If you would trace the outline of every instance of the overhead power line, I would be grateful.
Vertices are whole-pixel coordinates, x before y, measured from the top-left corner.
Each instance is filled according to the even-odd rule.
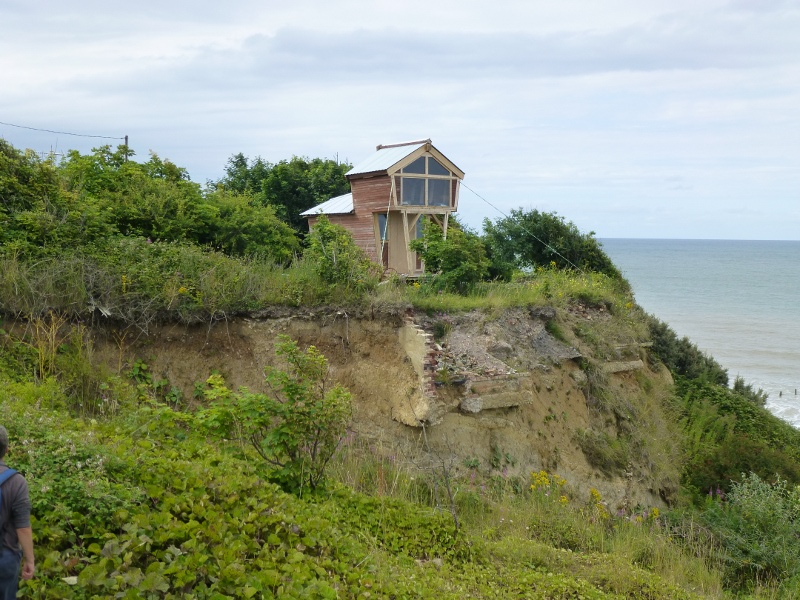
[[[541,243],[573,267],[578,271],[583,272],[583,270],[567,258],[551,245],[538,237],[532,232],[520,224],[521,228],[532,237]],[[467,189],[484,202],[506,218],[510,217],[506,213],[490,202],[461,181],[461,185]]]
[[[36,131],[46,132],[55,134],[73,136],[77,137],[96,138],[116,140],[126,140],[127,136],[122,136],[118,137],[110,136],[96,135],[75,133],[38,128],[20,125],[0,121],[0,125],[4,125],[17,128]]]

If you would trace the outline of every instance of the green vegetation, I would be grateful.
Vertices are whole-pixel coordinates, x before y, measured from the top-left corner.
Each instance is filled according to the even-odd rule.
[[[346,190],[346,164],[295,158],[274,165],[236,155],[229,160],[225,178],[203,190],[181,168],[154,155],[139,164],[128,149],[101,148],[86,156],[71,152],[60,164],[17,150],[0,139],[0,316],[7,320],[0,329],[0,403],[3,421],[15,438],[11,461],[31,480],[39,576],[24,586],[31,598],[369,598],[585,598],[800,597],[800,433],[764,410],[765,394],[738,378],[729,390],[727,373],[718,363],[636,306],[627,284],[594,239],[556,215],[520,210],[486,227],[482,237],[454,224],[446,239],[432,226],[416,244],[430,275],[410,285],[395,279],[379,284],[379,268],[369,262],[344,230],[324,220],[301,240],[298,212]],[[220,376],[212,374],[193,402],[149,370],[146,359],[114,366],[95,358],[89,323],[103,321],[144,333],[156,322],[210,322],[277,306],[323,305],[408,307],[444,315],[434,328],[438,340],[449,334],[448,314],[479,308],[490,318],[509,307],[555,308],[546,330],[582,353],[580,364],[590,423],[572,439],[599,471],[620,476],[634,459],[646,462],[655,481],[638,481],[662,492],[672,506],[667,512],[643,506],[610,511],[597,490],[573,488],[551,472],[531,473],[530,481],[478,473],[478,458],[467,459],[468,473],[448,478],[446,493],[434,474],[389,459],[346,435],[350,394],[328,380],[327,362],[319,352],[283,338],[276,346],[285,368],[266,372],[267,394],[228,390]],[[614,385],[601,364],[641,358],[675,378],[675,388],[654,387],[652,379],[631,374],[621,385],[638,387],[635,396]],[[495,473],[514,458],[498,448],[491,462]],[[568,417],[548,412],[544,427]]]
[[[304,253],[305,260],[312,265],[323,283],[330,286],[343,288],[359,295],[374,288],[380,277],[379,269],[369,260],[364,251],[355,244],[351,236],[342,226],[333,224],[324,216],[320,216],[314,229],[307,237],[308,245]]]
[[[605,274],[616,279],[622,279],[621,274],[596,240],[593,232],[582,234],[576,226],[554,213],[542,213],[535,209],[527,211],[517,209],[511,211],[510,215],[494,222],[484,220],[485,234],[492,262],[492,270],[496,276],[508,279],[515,270],[523,269],[530,270],[551,265],[559,268],[592,271]]]
[[[686,337],[678,338],[677,334],[666,324],[651,316],[648,320],[653,347],[653,358],[663,363],[676,375],[693,380],[703,380],[724,386],[728,385],[728,373],[713,358],[706,355]]]
[[[471,291],[477,283],[487,278],[489,265],[483,244],[478,236],[462,227],[456,220],[452,218],[446,239],[440,227],[429,222],[425,224],[422,238],[412,241],[410,246],[424,262],[429,273],[428,287],[436,291],[448,291],[465,294]]]
[[[271,394],[254,394],[243,388],[237,393],[227,389],[221,376],[213,374],[208,380],[209,389],[204,392],[210,406],[199,412],[198,418],[203,426],[225,439],[233,439],[251,445],[258,455],[273,467],[271,478],[288,490],[300,493],[307,487],[314,490],[323,482],[326,468],[345,433],[350,419],[350,394],[339,385],[330,386],[327,360],[313,346],[302,352],[295,342],[285,336],[279,336],[275,353],[286,360],[288,371],[267,368],[266,378]]]
[[[298,231],[307,231],[307,225],[300,213],[329,199],[349,192],[350,187],[345,175],[352,165],[335,161],[316,158],[311,160],[294,156],[291,160],[283,160],[274,165],[266,162],[259,157],[252,160],[239,153],[230,158],[225,170],[226,176],[216,183],[219,188],[250,197],[255,205],[274,208],[277,215]]]

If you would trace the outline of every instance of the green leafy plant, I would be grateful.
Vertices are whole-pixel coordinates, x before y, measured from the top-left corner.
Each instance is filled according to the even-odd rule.
[[[464,294],[472,290],[477,283],[487,278],[489,273],[488,268],[489,263],[482,243],[479,237],[461,226],[453,219],[448,229],[446,238],[440,226],[426,221],[423,231],[423,237],[412,241],[409,247],[423,260],[428,276],[426,281],[434,290],[445,290]]]
[[[736,586],[749,585],[756,580],[770,579],[780,581],[800,574],[800,488],[790,487],[785,480],[779,479],[771,484],[751,473],[733,484],[728,494],[716,493],[712,490],[703,513],[703,519],[723,545],[729,581]]]
[[[375,286],[379,279],[378,266],[370,261],[363,250],[356,245],[351,235],[344,227],[332,223],[324,216],[320,216],[307,238],[308,246],[303,255],[305,260],[313,264],[318,275],[326,283],[364,291]]]
[[[515,209],[511,211],[510,215],[494,222],[484,220],[485,242],[487,247],[491,249],[492,272],[507,280],[515,269],[529,270],[538,267],[546,267],[551,264],[559,269],[576,269],[603,273],[615,279],[622,280],[622,276],[594,236],[594,232],[581,233],[575,225],[557,214],[530,210]]]
[[[276,355],[286,361],[286,371],[270,367],[266,369],[266,382],[270,390],[269,394],[256,394],[244,389],[234,392],[225,387],[223,377],[213,374],[207,381],[210,387],[204,394],[210,402],[210,407],[198,413],[198,419],[209,429],[227,438],[235,438],[247,443],[268,463],[274,468],[272,478],[289,490],[299,492],[306,488],[315,489],[322,483],[327,465],[345,434],[351,415],[351,395],[340,385],[330,385],[327,359],[312,345],[303,352],[295,342],[282,334],[276,344]]]

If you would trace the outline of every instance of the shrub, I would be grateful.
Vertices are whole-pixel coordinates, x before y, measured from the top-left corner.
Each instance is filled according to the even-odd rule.
[[[649,322],[650,335],[652,340],[652,355],[662,361],[674,375],[678,375],[691,379],[700,379],[727,386],[729,381],[727,371],[714,359],[704,353],[686,337],[681,338],[665,323],[650,315]]]
[[[434,290],[443,290],[465,294],[471,291],[477,283],[487,278],[489,264],[480,238],[473,233],[463,229],[455,221],[451,221],[446,238],[441,228],[429,222],[424,223],[423,237],[411,242],[410,249],[416,251],[425,264],[426,273],[428,274],[427,282]]]
[[[800,574],[800,488],[789,488],[786,481],[780,479],[771,484],[751,473],[742,477],[742,481],[733,484],[725,500],[719,498],[709,499],[703,514],[703,519],[722,543],[727,570],[728,582],[736,586],[749,586],[757,581],[786,579]]]
[[[306,260],[314,265],[317,273],[325,283],[363,291],[374,287],[379,280],[378,267],[370,261],[363,250],[356,245],[351,235],[344,227],[332,223],[324,216],[320,216],[307,238],[308,246],[303,255]]]
[[[750,401],[757,406],[764,407],[768,398],[767,392],[760,388],[756,389],[752,384],[746,383],[743,377],[737,375],[734,381],[733,390]]]
[[[487,247],[491,248],[492,268],[500,275],[509,273],[510,268],[528,270],[554,263],[560,269],[573,269],[593,271],[603,273],[615,279],[623,279],[620,273],[594,236],[594,232],[582,234],[576,226],[555,213],[546,213],[535,210],[526,211],[517,208],[508,216],[491,223],[487,218],[484,222],[485,239]]]
[[[210,430],[230,439],[238,439],[248,444],[268,463],[276,469],[271,477],[289,490],[301,492],[306,486],[313,490],[323,481],[327,465],[345,434],[351,413],[351,395],[340,385],[329,387],[328,362],[313,345],[303,352],[288,336],[280,336],[276,346],[276,354],[285,359],[288,369],[284,371],[270,367],[266,368],[266,380],[270,394],[254,394],[243,388],[238,392],[232,392],[225,387],[221,375],[212,375],[208,380],[211,389],[204,391],[211,403],[210,407],[198,413],[198,419]]]

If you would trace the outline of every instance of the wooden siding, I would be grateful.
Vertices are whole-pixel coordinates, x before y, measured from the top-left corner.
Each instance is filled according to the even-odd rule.
[[[391,213],[388,224],[388,240],[389,267],[400,273],[417,274],[421,272],[421,267],[416,258],[416,254],[408,250],[406,236],[403,225],[404,221],[402,213],[408,211],[408,221],[410,227],[416,215],[423,214],[436,215],[442,225],[445,221],[444,215],[457,209],[459,181],[453,179],[451,190],[451,206],[397,206],[391,202],[392,179],[388,174],[370,177],[350,177],[354,213],[345,215],[327,215],[330,222],[345,227],[351,234],[356,244],[365,251],[369,259],[381,265],[380,248],[375,214],[387,214],[387,207]],[[317,217],[309,217],[309,226],[313,228],[317,221]],[[411,240],[414,236],[413,227],[408,233]]]

